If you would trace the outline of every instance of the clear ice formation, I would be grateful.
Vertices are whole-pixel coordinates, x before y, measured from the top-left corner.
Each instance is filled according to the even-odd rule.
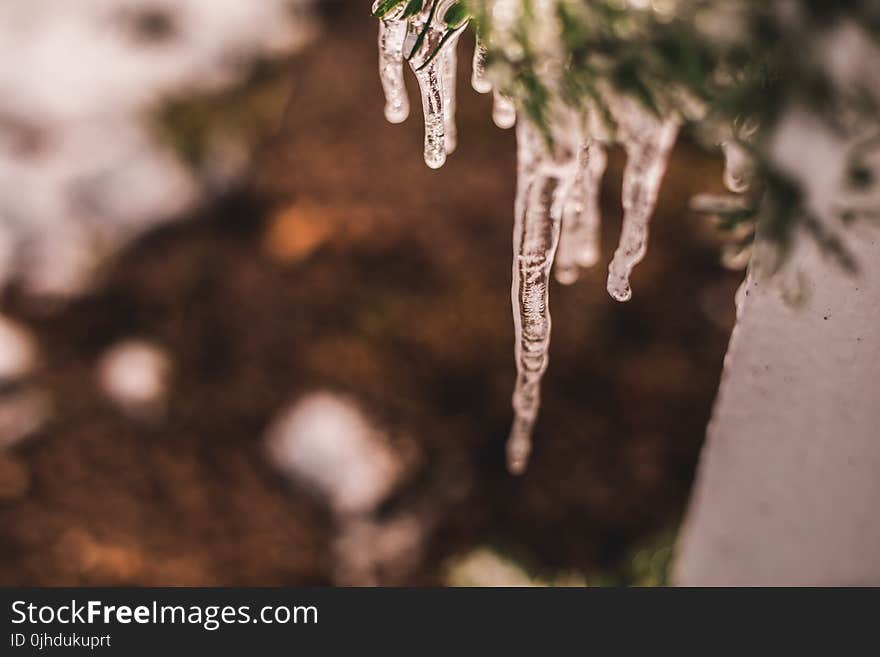
[[[492,119],[496,126],[502,129],[508,129],[514,126],[516,121],[516,110],[515,105],[511,98],[496,90],[493,91],[493,100]]]
[[[606,167],[607,159],[604,147],[599,141],[587,140],[580,146],[576,176],[563,213],[562,230],[556,256],[555,277],[559,283],[568,285],[576,282],[581,267],[590,267],[598,261],[600,254],[599,232],[601,219],[599,201],[601,182]]]
[[[455,117],[456,101],[457,41],[461,32],[455,32],[438,56],[442,67],[443,92],[444,141],[446,154],[451,154],[457,148],[457,131]]]
[[[515,334],[515,355],[517,375],[513,399],[514,419],[507,445],[507,462],[510,473],[517,474],[524,472],[531,449],[531,438],[540,403],[540,383],[547,366],[551,324],[548,289],[551,271],[559,239],[563,210],[579,169],[578,149],[559,144],[551,151],[540,133],[529,121],[520,121],[517,128],[518,177],[515,209],[512,299]]]
[[[475,47],[471,84],[478,93],[493,92],[493,121],[501,128],[517,127],[517,194],[515,204],[513,282],[511,292],[515,330],[516,383],[512,401],[515,416],[507,445],[508,470],[515,475],[524,472],[531,450],[531,439],[540,404],[540,383],[548,363],[551,322],[549,310],[549,283],[555,260],[555,277],[559,283],[570,284],[578,278],[580,268],[594,265],[600,257],[600,186],[606,166],[607,137],[597,138],[571,118],[571,110],[561,121],[572,124],[555,131],[552,146],[529,120],[518,121],[515,101],[493,86],[486,74],[486,46],[478,40]],[[424,157],[428,167],[439,168],[456,146],[455,111],[456,45],[466,23],[450,33],[442,20],[448,0],[428,4],[417,15],[401,21],[402,9],[380,22],[379,70],[386,101],[386,116],[391,123],[404,120],[409,111],[403,79],[403,62],[407,60],[418,81],[424,116]],[[633,267],[646,255],[648,228],[668,159],[680,125],[678,116],[660,117],[627,98],[608,97],[608,104],[627,156],[622,193],[624,217],[620,240],[609,268],[607,290],[619,302],[631,298],[629,277]]]
[[[737,118],[727,132],[724,139],[720,144],[724,158],[723,182],[728,190],[736,194],[743,194],[749,189],[754,173],[754,162],[748,147],[750,141],[757,131],[759,126],[754,120]]]
[[[378,42],[379,50],[379,74],[386,100],[384,113],[386,118],[390,123],[395,124],[405,121],[409,114],[409,102],[403,76],[403,47],[407,29],[407,22],[401,19],[405,6],[401,5],[388,16],[380,21]],[[376,0],[373,8],[374,12],[381,0]]]
[[[497,127],[504,129],[512,128],[516,122],[516,110],[514,102],[507,96],[503,94],[497,89],[493,91],[493,86],[486,73],[486,63],[487,49],[478,36],[475,45],[472,67],[471,85],[474,90],[482,94],[493,92],[493,101],[492,118]]]
[[[679,125],[678,117],[661,119],[634,101],[620,102],[621,108],[614,114],[623,138],[627,159],[623,175],[622,204],[624,212],[623,223],[620,239],[609,268],[607,291],[617,301],[628,301],[632,294],[629,278],[633,267],[644,258],[647,248],[649,222],[653,213],[669,154],[677,136]]]
[[[426,4],[419,13],[407,19],[402,18],[406,4],[401,4],[380,22],[378,45],[380,78],[386,99],[385,116],[391,123],[400,123],[408,117],[409,107],[403,75],[403,63],[407,60],[416,77],[422,102],[424,122],[424,158],[427,165],[435,169],[443,165],[447,155],[455,150],[457,141],[455,121],[456,95],[457,41],[467,22],[450,33],[442,17],[451,4],[450,0],[442,0]],[[375,0],[374,11],[381,1]]]
[[[487,50],[485,46],[478,36],[476,39],[472,67],[471,85],[474,90],[482,94],[489,93],[492,89],[492,85],[486,74],[486,64]]]
[[[728,141],[721,144],[724,160],[723,182],[726,188],[730,191],[738,194],[745,193],[749,187],[752,175],[753,164],[750,156],[745,147],[736,141]]]

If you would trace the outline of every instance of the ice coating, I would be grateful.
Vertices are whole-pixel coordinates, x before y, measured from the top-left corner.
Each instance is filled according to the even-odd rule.
[[[559,238],[562,210],[578,172],[578,149],[559,145],[550,153],[542,136],[529,121],[521,121],[517,126],[518,172],[515,208],[513,280],[511,291],[515,332],[515,355],[517,376],[513,398],[514,419],[507,445],[508,470],[515,475],[525,470],[531,449],[531,436],[540,405],[540,381],[547,367],[551,325],[549,309],[549,290],[550,274]]]
[[[621,102],[614,115],[622,133],[627,160],[623,175],[622,202],[624,213],[623,224],[619,243],[609,268],[607,291],[616,301],[628,301],[632,294],[629,278],[633,267],[644,258],[647,247],[649,222],[655,206],[662,178],[665,172],[669,153],[675,141],[679,126],[679,119],[675,117],[661,119],[634,101]]]
[[[556,256],[555,279],[562,284],[572,284],[577,280],[580,268],[593,266],[599,259],[599,232],[601,220],[599,197],[601,182],[606,167],[607,159],[603,145],[597,141],[588,139],[581,146],[578,158],[577,173],[563,211],[561,234]]]
[[[407,21],[401,18],[405,8],[402,4],[388,16],[379,21],[379,35],[378,39],[379,57],[379,74],[386,101],[384,112],[386,120],[394,124],[403,122],[409,115],[409,102],[406,91],[403,74],[403,68],[404,56],[403,49],[407,28]],[[374,12],[382,0],[376,0],[373,6]]]

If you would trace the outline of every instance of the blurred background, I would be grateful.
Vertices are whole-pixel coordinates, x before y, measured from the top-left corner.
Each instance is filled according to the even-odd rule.
[[[552,287],[553,339],[532,463],[522,478],[507,475],[504,456],[514,378],[510,280],[515,151],[514,134],[491,125],[491,98],[472,93],[467,84],[472,39],[462,39],[458,150],[438,172],[422,162],[422,125],[416,111],[404,125],[386,125],[376,67],[376,26],[367,2],[281,0],[5,0],[0,12],[0,585],[663,584],[715,392],[734,315],[733,294],[743,274],[721,268],[717,229],[687,208],[693,193],[720,188],[720,163],[683,139],[662,190],[647,259],[634,271],[634,300],[618,305],[605,292],[605,263],[571,287]],[[604,185],[603,264],[609,260],[619,231],[621,153],[613,153]]]

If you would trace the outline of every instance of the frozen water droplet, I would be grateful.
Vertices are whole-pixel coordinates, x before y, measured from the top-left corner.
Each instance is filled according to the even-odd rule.
[[[479,93],[484,94],[492,91],[492,85],[486,75],[486,62],[487,50],[485,46],[477,36],[473,58],[471,84],[473,89]]]
[[[563,242],[561,237],[560,242],[560,246],[557,251],[557,259],[554,271],[556,280],[561,284],[566,285],[571,285],[578,281],[580,274],[580,270],[576,265],[564,264],[558,260]]]
[[[408,23],[400,18],[405,8],[403,4],[390,15],[379,22],[379,34],[378,38],[379,54],[379,74],[386,101],[384,113],[387,120],[391,123],[402,123],[409,115],[409,102],[406,91],[403,75],[403,49]],[[373,7],[374,12],[381,0],[376,0]]]
[[[607,158],[603,147],[599,142],[587,140],[580,148],[577,173],[563,213],[560,241],[556,256],[555,277],[562,284],[572,284],[578,279],[580,267],[590,267],[599,260],[599,232],[601,217],[599,203],[599,196],[602,177],[605,171]]]
[[[609,268],[607,287],[609,294],[618,301],[628,301],[632,295],[629,278],[634,266],[643,259],[647,248],[649,222],[652,215],[669,154],[676,137],[679,125],[678,118],[661,119],[633,101],[626,101],[616,106],[613,111],[623,134],[627,160],[623,178],[622,203],[624,211],[623,225],[618,247]]]
[[[516,122],[516,111],[515,106],[512,100],[497,90],[493,92],[493,103],[492,118],[494,123],[501,129],[508,129],[514,126]]]

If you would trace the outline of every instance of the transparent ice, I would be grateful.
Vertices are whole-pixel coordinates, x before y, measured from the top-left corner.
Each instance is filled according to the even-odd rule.
[[[549,309],[549,288],[550,274],[559,239],[563,208],[577,177],[579,160],[577,148],[566,148],[564,144],[558,144],[551,150],[538,130],[528,121],[520,121],[517,128],[518,175],[515,208],[512,300],[515,331],[515,355],[517,376],[513,398],[514,420],[507,446],[508,469],[516,475],[524,471],[531,449],[531,438],[540,403],[540,381],[547,367],[551,324]]]
[[[455,150],[457,141],[455,121],[456,101],[456,75],[457,61],[456,48],[460,34],[466,27],[466,23],[451,31],[441,18],[452,3],[448,0],[427,3],[420,12],[404,20],[402,16],[406,5],[401,5],[379,23],[379,64],[380,78],[386,99],[385,114],[390,123],[400,123],[408,117],[409,109],[403,75],[403,62],[407,61],[417,80],[422,104],[424,123],[424,160],[429,167],[438,168],[445,163],[447,155]]]
[[[517,121],[516,101],[491,82],[486,71],[487,44],[476,41],[470,85],[479,93],[493,92],[493,122],[502,129],[517,126],[517,192],[515,204],[513,280],[511,292],[515,333],[515,356],[517,375],[513,397],[514,419],[507,446],[508,469],[516,474],[524,472],[531,450],[531,439],[540,404],[540,382],[548,364],[551,323],[549,308],[549,279],[556,261],[555,278],[562,284],[574,283],[581,268],[594,265],[600,257],[600,188],[606,165],[606,147],[613,138],[604,131],[590,130],[572,108],[557,108],[549,114],[550,134],[546,135],[529,120]],[[393,123],[406,118],[402,63],[407,60],[417,79],[422,102],[425,128],[424,158],[430,168],[439,168],[456,146],[455,112],[456,44],[465,24],[452,31],[440,19],[449,2],[429,3],[420,13],[402,22],[398,12],[380,23],[380,72],[386,97],[386,114]],[[609,268],[607,290],[613,298],[624,302],[632,296],[629,278],[632,269],[646,254],[649,224],[669,156],[681,122],[676,115],[660,117],[634,101],[608,93],[607,102],[617,128],[613,140],[622,142],[627,156],[622,193],[624,219],[620,241]],[[497,5],[509,11],[510,25],[515,23],[514,3]]]
[[[609,267],[607,290],[612,297],[619,301],[628,301],[632,295],[629,277],[634,266],[643,259],[647,249],[649,222],[654,210],[661,182],[666,169],[667,161],[678,132],[679,122],[677,117],[661,118],[631,99],[623,99],[612,108],[621,133],[627,157],[627,161],[623,175],[622,202],[624,213],[623,224],[619,243]]]
[[[577,173],[568,199],[564,209],[561,236],[556,258],[555,275],[557,281],[563,284],[570,284],[576,282],[581,267],[590,267],[598,261],[600,254],[599,232],[601,219],[599,201],[600,188],[607,161],[604,147],[600,142],[588,139],[582,145],[579,152]]]
[[[514,102],[510,98],[496,89],[493,93],[493,100],[492,119],[496,126],[503,129],[508,129],[514,126],[516,119],[516,110]]]
[[[403,49],[407,28],[407,21],[402,19],[405,6],[401,5],[388,16],[380,21],[378,42],[379,50],[379,69],[380,79],[386,99],[385,116],[390,123],[401,123],[408,117],[410,108],[403,76],[403,68],[404,58]],[[376,0],[373,8],[374,12],[382,0]]]
[[[486,74],[486,64],[487,50],[485,46],[478,36],[476,39],[473,58],[471,84],[473,89],[479,93],[485,94],[492,90],[492,85]]]

